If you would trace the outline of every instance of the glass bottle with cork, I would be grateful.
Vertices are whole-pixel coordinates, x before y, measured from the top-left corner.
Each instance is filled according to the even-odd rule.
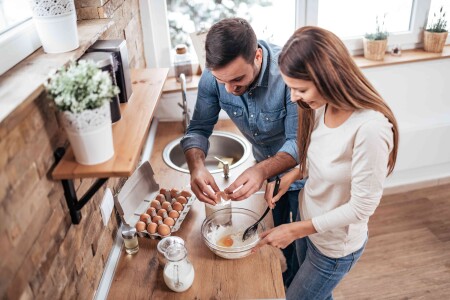
[[[191,58],[186,45],[184,44],[178,44],[175,48],[174,64],[175,70],[175,76],[177,81],[179,82],[180,80],[180,74],[185,74],[186,80],[186,82],[191,82],[193,73],[192,70],[192,65]]]

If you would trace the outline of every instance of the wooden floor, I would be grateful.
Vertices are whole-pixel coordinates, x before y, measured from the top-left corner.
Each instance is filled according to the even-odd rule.
[[[369,240],[366,248],[360,260],[334,291],[333,295],[336,300],[363,299],[450,299],[450,184],[384,197],[369,223]]]

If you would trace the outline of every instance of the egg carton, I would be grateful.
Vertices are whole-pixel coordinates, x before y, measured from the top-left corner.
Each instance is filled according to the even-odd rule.
[[[137,232],[138,237],[148,238],[153,239],[160,239],[164,237],[169,236],[173,233],[179,230],[182,223],[186,217],[188,213],[196,198],[196,197],[197,196],[193,195],[191,197],[187,197],[187,202],[184,206],[180,213],[179,217],[175,220],[175,224],[172,226],[170,226],[170,234],[165,236],[163,236],[157,233],[152,234],[150,233],[146,230],[139,232]],[[143,209],[141,213],[135,213],[136,221],[133,227],[135,226],[137,221],[138,221],[141,214],[145,212],[148,207],[149,207],[152,200],[144,200],[145,206],[146,204],[144,211]]]
[[[118,194],[114,196],[114,203],[117,211],[123,223],[134,228],[139,219],[140,215],[146,211],[150,205],[150,203],[160,192],[159,184],[154,180],[154,173],[148,161],[146,161],[138,168],[132,174],[125,183]],[[171,233],[178,231],[187,214],[196,198],[193,194],[189,197],[186,197],[188,201],[184,206],[171,229]],[[155,239],[162,238],[162,237],[159,233],[151,234],[146,231],[138,232],[138,236]]]

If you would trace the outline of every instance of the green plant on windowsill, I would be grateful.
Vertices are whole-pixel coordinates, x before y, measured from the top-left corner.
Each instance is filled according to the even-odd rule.
[[[445,18],[446,13],[443,11],[443,7],[442,5],[439,11],[439,15],[438,18],[436,15],[436,13],[434,13],[433,18],[428,26],[427,25],[426,31],[440,33],[444,32],[448,32],[448,30],[446,28],[447,24],[447,20]],[[436,22],[435,20],[436,16],[437,18]]]
[[[434,16],[429,24],[426,28],[424,32],[424,50],[428,52],[440,53],[444,51],[443,50],[448,34],[447,27],[447,21],[445,18],[445,12],[443,9],[442,5],[439,11],[439,16],[436,16],[436,13],[434,13]]]
[[[366,59],[379,61],[384,59],[384,57],[387,45],[387,39],[389,34],[386,29],[384,24],[385,20],[385,14],[381,23],[377,15],[376,20],[375,32],[371,33],[366,33],[363,40],[364,52],[364,56]]]
[[[385,40],[388,38],[389,34],[386,29],[385,26],[385,14],[381,23],[382,24],[380,24],[378,15],[377,17],[376,15],[376,23],[375,32],[371,33],[366,33],[364,37],[369,40]]]

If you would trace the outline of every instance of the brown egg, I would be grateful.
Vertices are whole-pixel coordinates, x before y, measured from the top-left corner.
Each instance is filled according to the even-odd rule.
[[[146,213],[152,217],[155,215],[156,215],[156,208],[152,207],[149,207],[146,212]]]
[[[216,193],[216,201],[217,203],[221,202],[222,198],[224,200],[229,200],[229,198],[227,194],[224,192],[220,191]]]
[[[176,201],[182,204],[186,204],[187,202],[187,201],[186,197],[182,196],[178,196],[176,199]]]
[[[180,192],[180,195],[185,197],[188,198],[192,196],[192,195],[189,191],[183,190]]]
[[[146,223],[142,221],[138,221],[135,226],[136,230],[139,232],[140,232],[144,231],[146,227]]]
[[[152,206],[150,207],[153,207],[158,210],[159,209],[161,208],[161,203],[157,200],[152,200],[150,205]]]
[[[162,216],[155,216],[154,218],[153,216],[152,222],[158,223],[158,220],[162,220],[163,219]]]
[[[170,217],[166,217],[164,220],[164,224],[165,224],[169,226],[173,226],[175,224],[175,220],[174,219]]]
[[[160,204],[164,202],[165,200],[166,202],[166,198],[164,194],[158,194],[155,198],[156,201],[157,199],[160,203]]]
[[[152,220],[149,218],[151,218],[149,214],[145,213],[144,213],[140,215],[140,221],[142,221],[146,223],[151,222],[148,220]]]
[[[179,190],[175,188],[173,188],[170,190],[170,194],[172,198],[176,198],[178,196]]]
[[[164,214],[165,213],[167,213],[167,210],[163,208],[162,208],[158,210],[157,215],[162,217]]]
[[[161,188],[160,190],[160,194],[161,194],[165,195],[167,191],[165,188]]]
[[[168,215],[170,215],[168,216],[174,219],[177,219],[179,216],[179,212],[175,210],[171,210]]]
[[[156,233],[158,225],[156,223],[152,222],[148,224],[147,227],[147,231],[151,234],[152,234]]]
[[[170,228],[169,226],[165,224],[162,224],[158,226],[158,233],[162,236],[166,236],[170,234]]]
[[[165,200],[162,204],[162,208],[168,210],[168,207],[172,207],[171,206],[170,202],[166,201]]]
[[[179,212],[183,209],[183,205],[182,204],[178,202],[174,202],[172,206],[173,208],[174,209],[178,211]]]

